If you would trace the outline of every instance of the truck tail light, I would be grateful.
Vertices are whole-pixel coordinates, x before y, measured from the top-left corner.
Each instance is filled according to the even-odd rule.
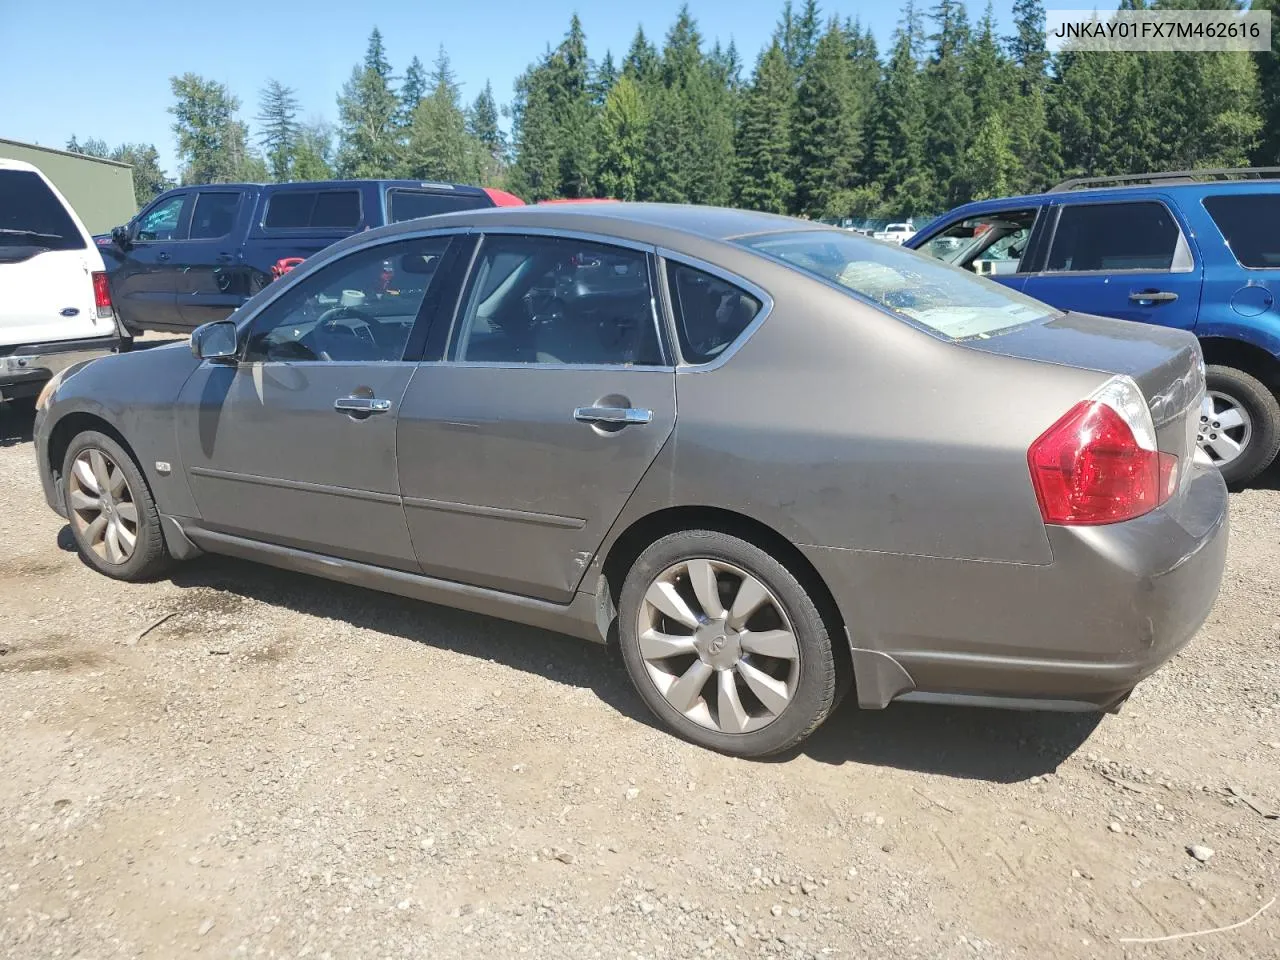
[[[1079,402],[1031,444],[1028,453],[1029,470],[1044,523],[1068,525],[1098,525],[1130,520],[1154,510],[1169,499],[1177,485],[1178,457],[1158,450],[1150,412],[1139,388],[1129,377],[1115,377],[1086,400]]]
[[[107,274],[100,270],[91,274],[95,301],[96,315],[99,319],[108,319],[113,317],[113,309]]]

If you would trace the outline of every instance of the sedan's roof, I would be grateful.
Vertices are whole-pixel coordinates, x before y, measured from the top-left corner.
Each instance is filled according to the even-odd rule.
[[[570,230],[600,234],[636,242],[657,244],[676,241],[680,236],[722,241],[747,235],[809,229],[835,229],[817,223],[778,215],[720,207],[620,202],[573,203],[480,209],[435,215],[429,218],[431,226],[517,227]],[[422,229],[423,221],[404,221],[397,228]]]

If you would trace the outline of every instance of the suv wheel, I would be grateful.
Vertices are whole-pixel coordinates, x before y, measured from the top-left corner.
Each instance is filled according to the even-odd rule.
[[[149,488],[129,453],[114,439],[96,431],[87,431],[77,435],[69,445],[64,461],[61,481],[67,516],[81,556],[91,567],[109,577],[129,581],[152,580],[170,564],[170,557],[163,540],[157,510]]]
[[[1234,485],[1247,483],[1271,465],[1280,450],[1280,402],[1262,382],[1241,370],[1219,365],[1208,365],[1206,369],[1206,393],[1200,414],[1197,440],[1200,448],[1220,470],[1227,483]]]
[[[718,531],[694,530],[672,534],[655,542],[640,555],[624,581],[619,608],[619,643],[630,678],[653,713],[675,732],[699,745],[738,756],[764,756],[785,750],[801,742],[827,718],[837,700],[837,667],[826,623],[808,593],[786,567],[756,546]]]

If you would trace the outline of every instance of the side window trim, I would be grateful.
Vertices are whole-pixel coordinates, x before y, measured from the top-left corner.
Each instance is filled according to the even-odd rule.
[[[675,347],[661,313],[659,283],[662,271],[655,246],[631,240],[585,232],[546,228],[512,226],[487,228],[475,234],[477,242],[472,253],[465,280],[459,292],[444,342],[430,344],[425,363],[441,363],[459,366],[527,369],[671,372],[676,369],[673,362]],[[582,242],[633,251],[644,255],[650,283],[650,310],[658,340],[662,363],[658,365],[639,365],[572,363],[526,363],[460,360],[453,356],[462,325],[467,322],[467,312],[479,271],[486,240],[498,237],[533,237]]]
[[[753,282],[719,266],[667,248],[659,247],[657,251],[665,307],[667,313],[666,324],[674,354],[677,358],[676,373],[700,373],[713,371],[724,365],[754,334],[770,315],[774,307],[774,300],[768,292]],[[711,360],[700,364],[686,362],[679,347],[673,298],[667,282],[667,263],[674,263],[686,266],[710,275],[740,288],[760,301],[762,307],[732,343]]]
[[[392,236],[377,244],[362,245],[325,260],[304,273],[299,272],[270,299],[259,306],[238,325],[239,344],[236,356],[239,362],[249,364],[278,363],[300,364],[358,362],[401,363],[417,363],[427,331],[420,336],[419,332],[425,321],[429,322],[428,311],[439,307],[439,298],[433,297],[434,283],[429,287],[419,305],[400,357],[394,361],[336,361],[296,359],[284,361],[272,360],[249,360],[246,356],[253,333],[262,315],[300,286],[330,268],[352,257],[364,255],[374,250],[419,240],[444,239],[447,245],[441,256],[441,268],[451,265],[452,254],[459,246],[460,230],[452,229]]]
[[[1187,229],[1180,216],[1163,196],[1143,196],[1141,197],[1107,199],[1101,200],[1084,198],[1070,201],[1054,200],[1051,228],[1046,230],[1048,237],[1041,250],[1036,251],[1040,256],[1039,270],[1033,275],[1051,277],[1129,275],[1160,273],[1184,273],[1193,272],[1199,264],[1196,253],[1190,241]],[[1047,270],[1049,257],[1056,239],[1062,213],[1069,207],[1133,204],[1154,202],[1163,208],[1179,232],[1170,267],[1156,270],[1146,268],[1085,270]]]

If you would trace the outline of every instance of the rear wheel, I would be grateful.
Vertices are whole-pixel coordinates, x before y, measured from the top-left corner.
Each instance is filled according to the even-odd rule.
[[[1272,463],[1280,450],[1280,403],[1272,392],[1256,378],[1238,369],[1210,364],[1206,369],[1206,393],[1200,414],[1197,441],[1200,448],[1219,469],[1228,484],[1241,484],[1253,479]]]
[[[678,734],[702,746],[740,756],[763,756],[783,751],[801,742],[827,718],[837,700],[837,666],[827,626],[812,598],[786,567],[753,544],[717,531],[694,530],[672,534],[655,542],[639,556],[626,578],[620,599],[619,635],[622,654],[633,683],[654,714]]]
[[[61,480],[66,513],[81,556],[91,567],[109,577],[129,581],[152,580],[164,571],[171,562],[161,531],[158,513],[149,488],[129,453],[115,439],[96,431],[84,431],[72,440],[65,455]]]

